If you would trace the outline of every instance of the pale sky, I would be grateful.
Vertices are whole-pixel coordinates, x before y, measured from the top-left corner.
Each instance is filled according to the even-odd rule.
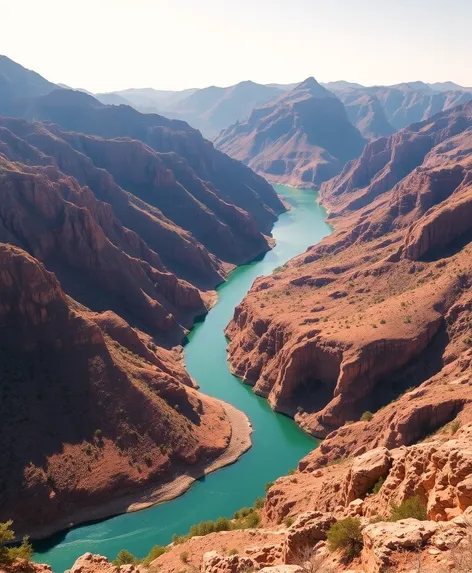
[[[472,86],[472,0],[72,0],[1,0],[0,52],[52,81],[99,92],[135,87],[153,87],[157,89],[180,89],[213,85],[226,86],[248,79],[262,83],[291,83],[313,76],[324,82],[342,79],[368,85],[418,80],[429,82],[450,80],[466,86]]]

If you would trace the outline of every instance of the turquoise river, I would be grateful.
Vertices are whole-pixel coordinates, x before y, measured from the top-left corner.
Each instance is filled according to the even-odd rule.
[[[96,523],[80,526],[36,544],[35,561],[50,564],[56,573],[61,573],[72,565],[76,558],[88,551],[114,558],[119,550],[126,548],[138,557],[144,557],[153,545],[169,543],[173,534],[185,534],[193,523],[225,516],[230,517],[239,508],[252,505],[257,497],[264,495],[264,486],[295,467],[300,459],[316,446],[316,441],[304,433],[287,417],[273,412],[265,400],[257,397],[249,386],[243,384],[230,373],[226,358],[226,343],[224,329],[232,317],[234,309],[248,291],[256,277],[269,274],[276,268],[317,242],[330,233],[330,228],[325,221],[326,211],[316,202],[314,193],[276,185],[276,190],[291,205],[291,210],[281,215],[272,230],[277,245],[260,260],[237,268],[225,283],[218,288],[219,300],[203,321],[195,326],[189,336],[189,341],[185,348],[185,362],[190,375],[199,383],[201,391],[230,403],[247,414],[253,426],[252,448],[235,463],[196,481],[184,495],[171,501],[138,512],[121,515]]]

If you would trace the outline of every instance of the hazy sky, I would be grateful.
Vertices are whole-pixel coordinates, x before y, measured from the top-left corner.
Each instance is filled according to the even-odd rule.
[[[0,52],[51,80],[97,92],[134,87],[152,87],[160,89],[179,89],[212,85],[227,86],[248,78],[263,83],[300,81],[313,74],[320,82],[342,79],[368,84],[389,84],[420,79],[428,82],[450,80],[472,87],[472,0],[121,0],[4,0],[2,4]]]

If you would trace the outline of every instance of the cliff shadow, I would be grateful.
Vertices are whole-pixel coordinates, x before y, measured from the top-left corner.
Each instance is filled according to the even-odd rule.
[[[376,411],[394,401],[403,394],[408,391],[419,386],[424,382],[439,372],[440,372],[444,365],[443,354],[449,342],[449,337],[444,320],[442,325],[429,344],[422,353],[410,360],[405,367],[380,380],[376,385],[371,395],[370,403],[365,405],[368,410]]]

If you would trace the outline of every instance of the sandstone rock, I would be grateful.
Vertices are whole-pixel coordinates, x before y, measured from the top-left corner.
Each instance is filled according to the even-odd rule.
[[[318,542],[326,539],[326,534],[330,528],[336,521],[332,514],[324,514],[320,512],[307,512],[298,516],[296,520],[290,527],[287,532],[284,551],[284,562],[288,563],[292,563],[304,549],[312,547]]]
[[[348,473],[342,493],[343,497],[343,504],[347,505],[364,496],[376,483],[381,478],[385,478],[388,474],[391,464],[391,456],[387,448],[378,448],[356,457],[353,462]]]
[[[77,559],[71,568],[65,573],[118,573],[121,569],[111,563],[106,557],[90,553],[86,553]],[[138,570],[136,566],[130,565],[128,571],[132,573]]]
[[[211,551],[204,555],[201,569],[201,573],[244,573],[246,570],[255,566],[255,562],[248,557],[238,555],[228,556],[219,555],[216,551]]]
[[[263,545],[255,547],[248,548],[243,552],[254,561],[253,562],[259,566],[264,566],[273,564],[282,561],[283,553],[283,545]]]
[[[413,519],[407,519],[394,523],[388,523],[382,522],[370,525],[364,528],[363,532],[364,546],[361,557],[363,566],[370,573],[379,573],[387,566],[394,565],[390,559],[393,552],[400,550],[420,550],[431,538],[438,529],[438,525],[432,522],[423,522]]]
[[[295,565],[276,565],[278,566],[265,567],[259,571],[261,573],[303,573],[304,569],[299,566]]]

